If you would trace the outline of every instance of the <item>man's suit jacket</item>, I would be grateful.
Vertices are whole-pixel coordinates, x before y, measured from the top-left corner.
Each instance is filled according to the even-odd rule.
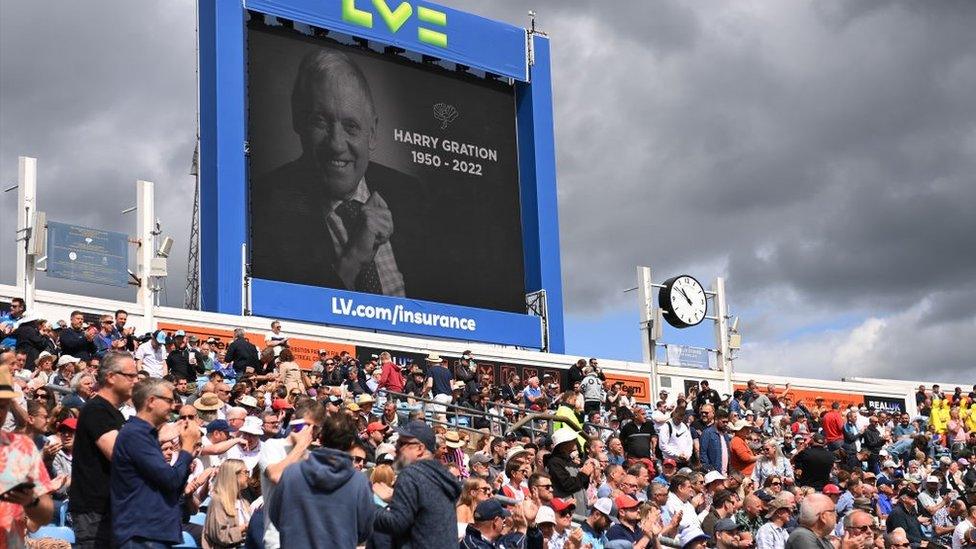
[[[316,286],[347,289],[334,268],[337,259],[324,214],[331,199],[301,158],[274,170],[252,184],[250,197],[251,235],[251,270],[253,277]],[[404,279],[407,297],[428,298],[432,291],[428,273],[436,268],[434,250],[429,238],[431,221],[426,189],[417,179],[396,170],[371,162],[364,176],[370,192],[379,192],[393,214],[394,230],[391,243],[398,267]]]

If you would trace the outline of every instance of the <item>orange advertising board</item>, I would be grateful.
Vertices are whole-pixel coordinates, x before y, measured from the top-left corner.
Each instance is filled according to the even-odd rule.
[[[295,356],[297,363],[304,369],[310,369],[312,364],[318,360],[318,350],[323,349],[329,352],[330,356],[339,355],[343,350],[355,356],[356,349],[353,345],[329,342],[330,341],[289,337],[288,342],[289,347]],[[178,330],[182,330],[188,335],[193,335],[204,341],[210,338],[215,338],[219,340],[217,347],[221,350],[233,340],[233,331],[224,329],[184,324],[161,322],[157,324],[159,328],[171,334]],[[265,346],[263,334],[252,332],[246,332],[246,338],[260,350]]]
[[[630,387],[634,388],[634,397],[636,401],[641,403],[650,404],[650,381],[649,377],[643,376],[638,376],[609,372],[604,370],[605,379],[612,384],[618,382],[622,383],[626,387]]]
[[[815,399],[822,396],[825,405],[829,407],[831,403],[835,401],[840,403],[842,409],[846,408],[850,405],[861,406],[865,405],[865,396],[862,394],[806,389],[799,389],[791,387],[790,391],[787,396],[795,403],[802,399],[805,404],[811,408],[815,405]],[[743,384],[735,384],[734,389],[745,391],[747,386]],[[774,385],[776,393],[779,394],[786,386]],[[767,385],[760,384],[756,387],[763,393],[765,393]]]

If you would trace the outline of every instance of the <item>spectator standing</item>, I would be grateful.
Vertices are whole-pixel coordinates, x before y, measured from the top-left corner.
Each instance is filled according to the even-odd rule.
[[[688,465],[692,455],[694,443],[691,432],[686,422],[687,415],[685,407],[676,407],[672,412],[670,419],[662,425],[658,432],[660,450],[665,459],[674,459],[679,467]]]
[[[198,351],[190,349],[187,345],[185,332],[179,329],[173,336],[174,349],[166,356],[166,363],[169,373],[178,378],[182,378],[192,383],[196,381],[197,375],[205,373],[203,367],[203,361]]]
[[[150,378],[135,384],[131,397],[137,412],[119,431],[112,455],[110,485],[113,541],[119,549],[153,548],[182,542],[182,535],[180,502],[189,474],[195,446],[201,437],[201,431],[195,423],[183,420],[179,425],[179,453],[172,465],[165,459],[159,441],[159,430],[167,421],[174,409],[174,391],[171,383],[158,379]],[[153,520],[147,520],[146,513],[151,510]]]
[[[24,316],[19,321],[16,328],[13,332],[13,336],[16,340],[16,351],[25,355],[26,359],[23,368],[29,370],[33,370],[35,361],[42,351],[47,348],[47,338],[41,333],[41,320],[28,316]]]
[[[445,525],[454,525],[457,521],[455,505],[461,490],[460,484],[440,462],[432,457],[436,447],[436,439],[433,431],[424,421],[414,420],[399,429],[397,454],[399,462],[404,465],[397,479],[389,507],[378,512],[376,516],[375,527],[377,531],[388,534],[401,541],[400,548],[411,549],[453,547],[457,545],[457,529]]]
[[[257,347],[251,343],[246,338],[246,331],[242,328],[236,328],[234,331],[234,339],[227,347],[224,360],[227,363],[232,365],[238,380],[242,377],[248,367],[254,368],[255,372],[259,367],[260,363]]]
[[[576,363],[569,367],[567,371],[567,388],[573,388],[575,384],[581,382],[585,375],[583,369],[587,364],[584,359],[579,359]]]
[[[799,451],[794,458],[794,467],[801,472],[798,482],[799,486],[809,486],[819,491],[829,483],[829,476],[835,461],[835,455],[825,447],[826,441],[824,436],[819,433],[811,437],[810,445]]]
[[[381,373],[378,388],[398,393],[402,393],[405,385],[405,379],[400,367],[393,361],[391,355],[387,352],[380,353],[381,369]]]
[[[70,355],[85,361],[89,360],[97,351],[94,341],[94,332],[90,330],[85,326],[84,319],[84,314],[80,311],[76,310],[71,313],[69,326],[59,331],[59,338],[62,354]]]
[[[729,420],[729,413],[724,409],[719,409],[716,414],[714,423],[704,430],[699,441],[700,457],[701,463],[704,469],[717,471],[724,476],[728,474],[728,468],[730,452],[729,447],[730,442],[727,432],[727,428]]]
[[[645,407],[636,407],[633,411],[633,419],[620,429],[620,436],[627,458],[635,459],[653,458],[652,449],[657,443],[656,430],[652,422],[647,420]]]
[[[162,330],[156,330],[150,339],[139,345],[134,354],[134,358],[139,369],[148,373],[151,377],[162,378],[168,374],[168,370],[166,362],[167,355],[165,345],[166,347],[167,337],[166,332]]]
[[[749,444],[749,438],[752,431],[752,425],[745,420],[740,420],[731,427],[734,435],[730,443],[731,456],[730,461],[730,466],[733,471],[738,471],[744,476],[751,476],[757,460],[758,459]]]
[[[822,427],[828,449],[834,451],[842,447],[844,440],[844,427],[845,421],[840,412],[840,402],[832,402],[830,411],[825,414],[821,422]]]
[[[265,347],[278,347],[287,345],[288,337],[282,333],[280,321],[274,320],[271,324],[271,330],[264,335]]]
[[[320,441],[323,446],[312,451],[306,460],[289,466],[284,470],[278,486],[267,503],[266,511],[279,532],[282,546],[297,547],[353,549],[367,540],[372,532],[373,519],[378,510],[373,498],[373,492],[367,477],[355,470],[348,452],[356,441],[357,435],[355,420],[345,414],[337,414],[324,419]],[[439,525],[442,530],[454,524],[444,522]]]
[[[123,343],[115,343],[118,339],[114,327],[115,322],[112,315],[102,315],[99,321],[99,332],[95,335],[94,342],[97,350],[96,356],[103,359],[107,352],[114,350],[122,350]]]
[[[112,529],[109,491],[111,462],[117,437],[124,420],[119,408],[131,398],[133,386],[138,375],[134,360],[125,353],[107,353],[98,374],[100,390],[84,405],[79,416],[74,445],[71,482],[69,490],[69,509],[76,538],[76,549],[98,549],[109,547],[112,542]]]

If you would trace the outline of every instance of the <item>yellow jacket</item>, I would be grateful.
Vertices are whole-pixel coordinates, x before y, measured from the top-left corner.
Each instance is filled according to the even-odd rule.
[[[944,399],[934,399],[932,403],[932,407],[930,415],[930,423],[936,433],[942,435],[947,432],[947,424],[950,418],[950,406],[948,400]]]

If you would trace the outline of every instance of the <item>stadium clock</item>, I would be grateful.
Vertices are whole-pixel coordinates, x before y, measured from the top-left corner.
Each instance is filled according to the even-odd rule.
[[[697,325],[703,321],[706,315],[707,303],[705,291],[701,284],[694,277],[687,275],[679,275],[666,280],[658,294],[659,306],[662,310],[663,317],[668,323],[677,328],[685,328]]]

